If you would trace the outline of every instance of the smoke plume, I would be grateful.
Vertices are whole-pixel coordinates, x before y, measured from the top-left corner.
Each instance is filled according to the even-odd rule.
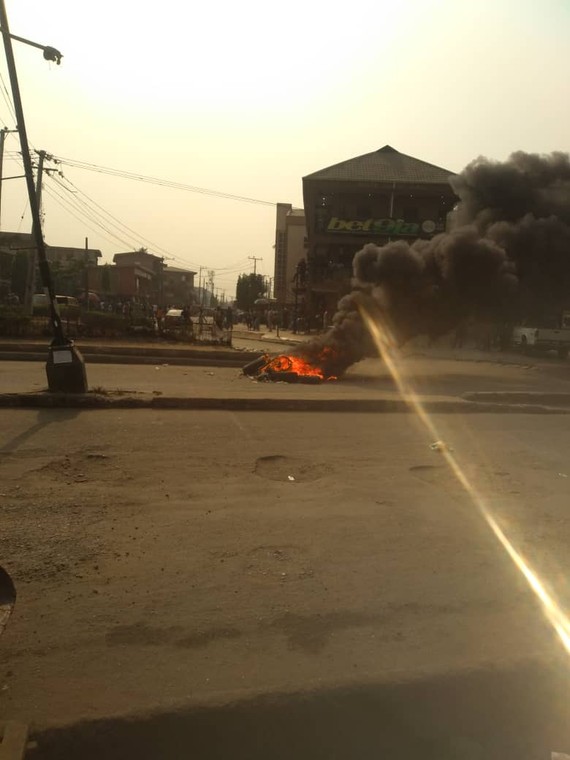
[[[300,353],[309,360],[319,362],[329,374],[341,374],[349,365],[374,352],[358,308],[359,302],[368,301],[381,313],[400,345],[421,334],[435,338],[456,328],[470,317],[501,323],[511,323],[524,316],[534,318],[562,309],[570,295],[570,158],[568,154],[557,152],[546,156],[516,152],[505,162],[495,162],[479,157],[449,181],[460,200],[450,219],[451,231],[409,244],[400,240],[381,246],[367,244],[353,257],[353,292],[340,299],[331,330],[300,348]]]

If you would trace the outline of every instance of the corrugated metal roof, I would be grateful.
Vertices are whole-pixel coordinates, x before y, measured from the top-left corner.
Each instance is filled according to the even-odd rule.
[[[342,181],[399,182],[423,184],[447,184],[450,176],[455,176],[453,172],[399,152],[391,146],[387,145],[377,151],[362,155],[323,169],[306,176],[304,179]]]

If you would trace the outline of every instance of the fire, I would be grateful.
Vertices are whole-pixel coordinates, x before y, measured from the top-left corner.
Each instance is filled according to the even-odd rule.
[[[313,357],[294,355],[280,355],[272,357],[265,354],[246,365],[242,370],[245,375],[261,381],[315,383],[337,380],[337,376],[333,374],[333,368],[339,355],[336,350],[329,346],[325,346]]]
[[[263,372],[280,373],[286,373],[293,372],[300,376],[317,377],[322,380],[329,379],[325,377],[323,370],[319,367],[313,365],[301,357],[281,355],[272,359],[264,368]]]

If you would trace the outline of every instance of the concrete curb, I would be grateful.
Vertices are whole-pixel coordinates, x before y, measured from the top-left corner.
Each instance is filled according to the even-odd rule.
[[[171,357],[185,357],[189,356],[206,357],[210,355],[227,356],[232,356],[239,352],[235,349],[221,346],[212,346],[208,347],[195,344],[164,345],[159,343],[135,344],[123,344],[103,343],[83,344],[75,341],[74,346],[85,356],[97,354],[143,356],[147,355]],[[40,353],[47,354],[50,345],[50,341],[42,342],[36,341],[32,342],[0,341],[0,354],[5,353]]]
[[[410,407],[403,399],[306,399],[181,397],[116,395],[93,394],[57,394],[31,393],[0,394],[0,408],[13,408],[44,409],[48,408],[85,409],[148,409],[203,410],[311,412],[321,412],[410,413]],[[463,400],[426,401],[424,408],[431,413],[446,414],[498,413],[505,414],[570,414],[570,409],[533,404],[510,404],[470,402]]]
[[[126,355],[95,353],[86,353],[80,349],[87,366],[94,364],[137,365],[160,365],[165,364],[181,366],[205,366],[239,368],[263,354],[260,352],[246,352],[220,356],[213,352],[209,355],[190,356],[144,355]],[[47,353],[36,353],[0,352],[0,361],[26,361],[47,362]]]
[[[467,401],[487,403],[531,404],[544,404],[548,406],[563,407],[570,407],[570,393],[566,392],[515,391],[500,391],[496,392],[492,391],[481,391],[479,392],[471,392],[463,394],[461,398]]]
[[[306,342],[306,338],[305,340],[298,338],[289,337],[285,338],[277,338],[276,336],[270,337],[266,337],[267,333],[256,333],[248,331],[233,331],[233,337],[242,340],[248,340],[284,346],[295,346]]]

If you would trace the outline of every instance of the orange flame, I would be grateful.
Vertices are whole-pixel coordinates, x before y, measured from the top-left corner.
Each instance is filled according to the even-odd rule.
[[[335,376],[325,374],[324,370],[319,366],[314,365],[307,360],[298,356],[280,355],[270,360],[263,369],[261,373],[295,373],[300,376],[311,377],[316,377],[322,380],[337,380]]]

